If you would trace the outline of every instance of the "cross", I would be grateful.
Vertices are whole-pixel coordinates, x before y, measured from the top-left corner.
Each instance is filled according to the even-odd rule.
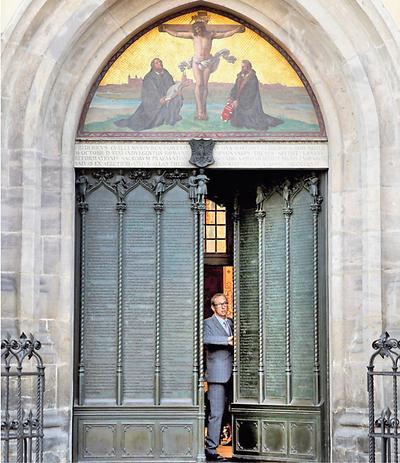
[[[208,83],[210,74],[217,69],[220,57],[225,55],[220,53],[216,56],[211,55],[212,41],[215,39],[221,39],[229,37],[237,33],[241,33],[245,31],[245,27],[241,25],[235,24],[208,25],[210,18],[206,11],[200,11],[192,17],[193,24],[162,24],[157,28],[161,32],[165,32],[175,37],[186,39],[192,39],[194,47],[194,55],[191,61],[191,65],[196,84],[195,87],[196,109],[197,110],[195,118],[198,120],[208,120],[206,105],[208,91]],[[229,50],[226,50],[225,57],[229,62],[233,62],[237,59],[233,57],[229,57]]]

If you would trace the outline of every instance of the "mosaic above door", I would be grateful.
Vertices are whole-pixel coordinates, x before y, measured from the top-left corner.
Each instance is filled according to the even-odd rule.
[[[129,40],[112,58],[98,77],[88,96],[80,122],[78,138],[102,139],[181,140],[201,137],[228,140],[299,139],[325,139],[325,130],[320,110],[311,88],[297,64],[273,39],[246,23],[211,10],[194,10],[178,16],[167,18],[147,28]]]

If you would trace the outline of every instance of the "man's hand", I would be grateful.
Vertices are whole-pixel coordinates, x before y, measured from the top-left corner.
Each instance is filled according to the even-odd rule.
[[[164,97],[160,99],[160,104],[163,105],[167,102],[167,99]]]
[[[228,345],[229,345],[233,346],[234,344],[234,338],[233,336],[229,336],[228,339]]]

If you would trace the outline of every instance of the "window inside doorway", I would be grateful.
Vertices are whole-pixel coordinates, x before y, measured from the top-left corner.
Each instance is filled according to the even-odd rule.
[[[206,254],[226,254],[227,250],[227,243],[226,239],[227,235],[226,230],[226,208],[207,198],[206,203],[205,237],[205,250]]]
[[[215,200],[210,199],[206,199],[205,230],[205,316],[206,318],[212,315],[210,301],[213,294],[220,292],[225,294],[229,303],[228,316],[232,318],[233,312],[233,278],[232,253],[231,224],[229,220],[229,209],[216,198],[212,198]]]

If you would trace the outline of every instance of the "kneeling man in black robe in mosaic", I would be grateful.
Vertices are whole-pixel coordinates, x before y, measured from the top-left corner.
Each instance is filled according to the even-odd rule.
[[[160,126],[164,124],[170,125],[174,125],[183,118],[179,115],[183,102],[183,98],[179,91],[173,92],[176,85],[171,75],[164,67],[160,58],[154,58],[151,62],[151,69],[145,76],[143,80],[141,96],[141,103],[133,115],[129,118],[116,121],[115,124],[120,127],[128,127],[135,131],[140,131]]]
[[[235,84],[230,93],[230,99],[233,104],[233,110],[230,122],[233,127],[261,130],[265,131],[272,127],[276,126],[284,122],[280,119],[264,113],[262,105],[259,87],[259,82],[255,72],[252,68],[251,62],[243,59],[241,72],[237,76]]]

